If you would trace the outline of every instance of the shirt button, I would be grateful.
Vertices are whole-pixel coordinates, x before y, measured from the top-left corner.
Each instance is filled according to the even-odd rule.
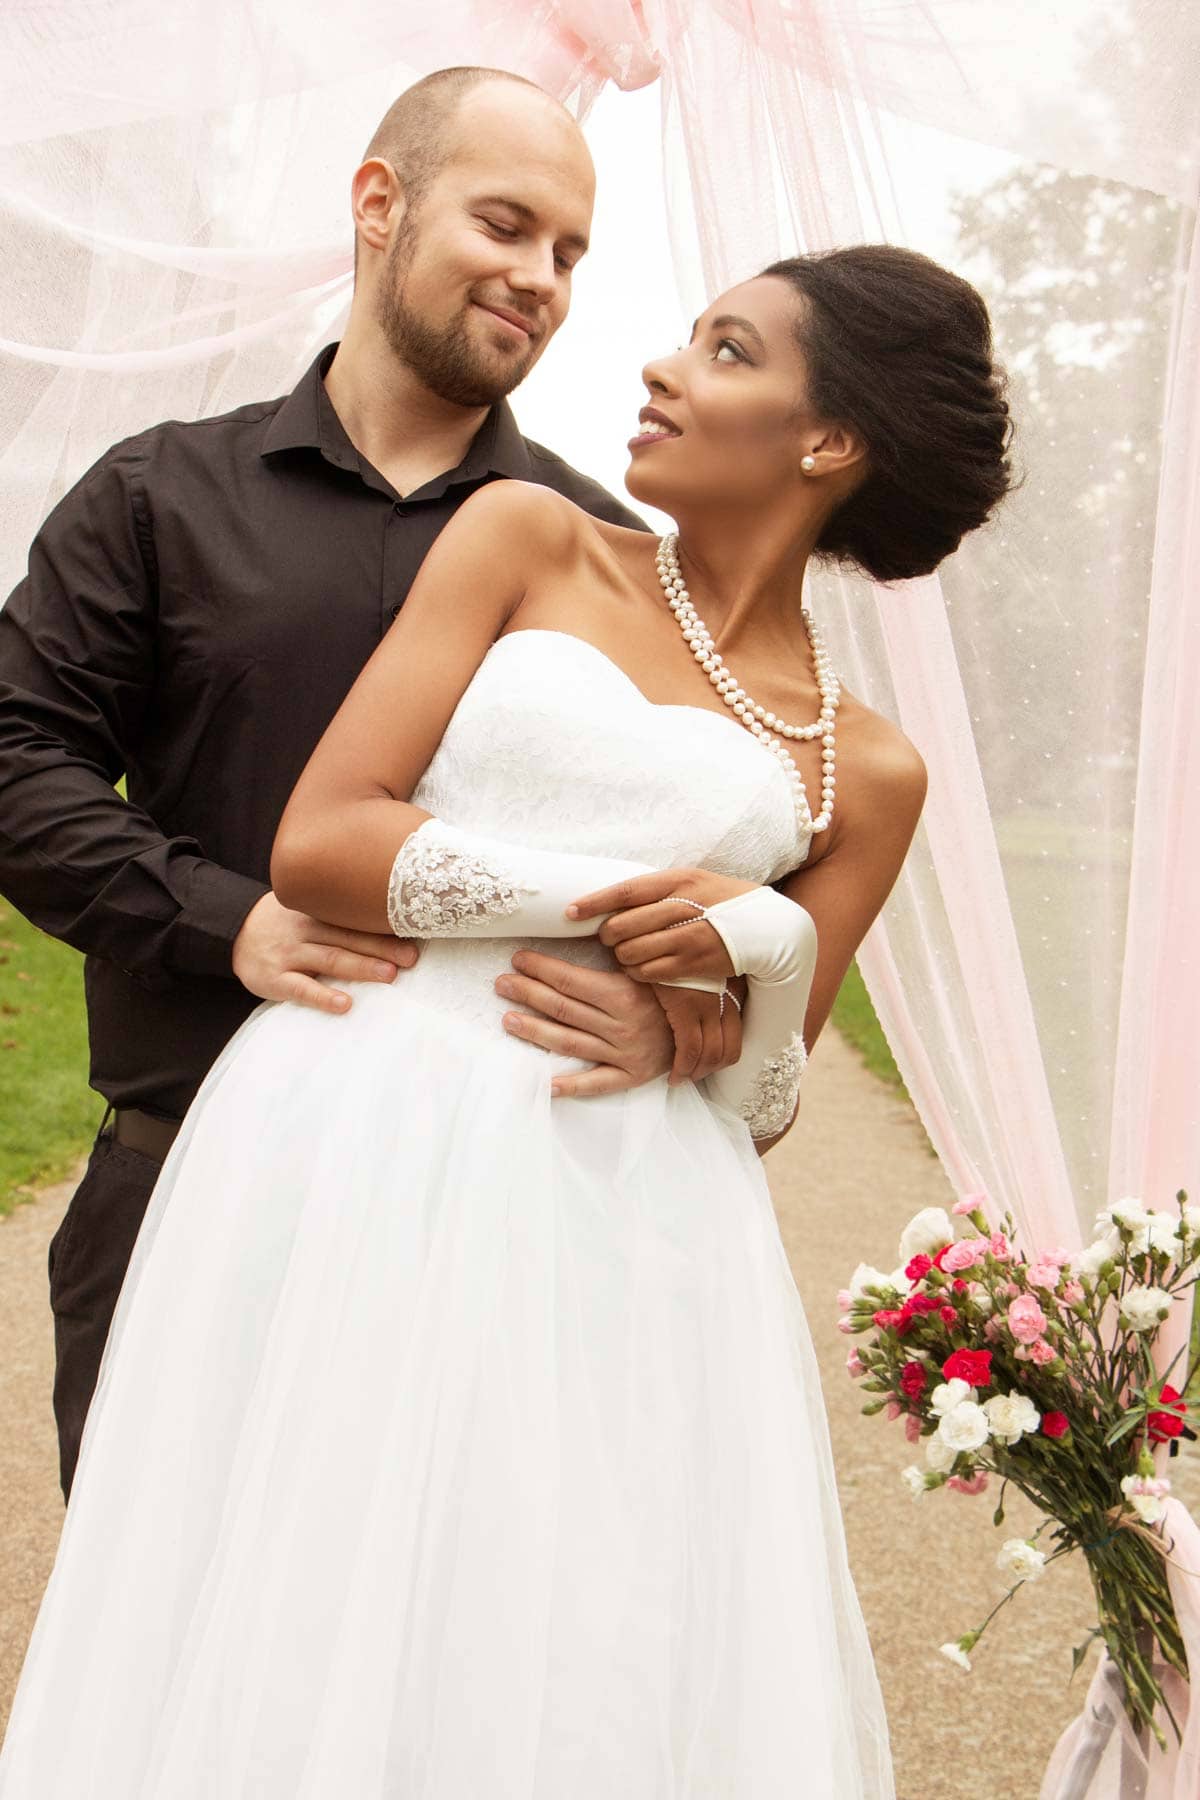
[[[398,603],[390,608],[390,616],[393,620],[398,616],[401,610],[401,606]]]

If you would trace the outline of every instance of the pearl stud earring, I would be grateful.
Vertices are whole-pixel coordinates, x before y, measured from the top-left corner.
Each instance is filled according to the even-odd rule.
[[[815,457],[810,454],[805,454],[801,460],[801,467],[806,472],[811,472],[815,467]]]

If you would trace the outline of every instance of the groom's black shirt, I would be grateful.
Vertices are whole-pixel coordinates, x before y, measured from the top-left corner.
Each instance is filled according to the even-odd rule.
[[[597,484],[521,435],[507,403],[491,410],[461,464],[403,498],[352,446],[323,384],[337,345],[327,346],[288,398],[244,406],[219,418],[160,424],[113,447],[51,512],[31,547],[29,572],[0,613],[0,888],[37,926],[84,951],[92,1084],[113,1104],[180,1118],[219,1050],[258,1002],[231,974],[231,946],[248,911],[268,888],[269,851],[285,802],[314,745],[403,602],[424,556],[456,508],[482,483],[506,476],[551,486],[594,515],[626,526],[643,523]],[[125,775],[128,804],[113,788]]]

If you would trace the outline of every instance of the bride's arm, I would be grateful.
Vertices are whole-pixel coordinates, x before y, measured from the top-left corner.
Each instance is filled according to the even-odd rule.
[[[762,1072],[763,1128],[754,1132],[757,1150],[763,1154],[782,1138],[794,1123],[803,1064],[825,1025],[853,957],[895,884],[914,834],[925,798],[927,777],[924,762],[908,739],[881,719],[878,740],[858,770],[855,802],[844,805],[843,827],[829,852],[809,867],[801,866],[777,885],[777,893],[804,910],[814,924],[817,949],[810,983],[800,1005],[790,1012],[751,978],[747,1003],[742,1067],[758,1063]],[[755,1005],[780,1016],[774,1026],[775,1046],[750,1044]],[[722,1071],[709,1082],[721,1083],[730,1071]]]
[[[708,1077],[707,1088],[746,1120],[760,1154],[780,1140],[794,1120],[802,1071],[856,950],[894,884],[916,827],[926,790],[926,767],[910,741],[881,717],[862,729],[856,751],[853,800],[842,802],[836,837],[829,850],[810,867],[802,866],[771,890],[700,870],[675,869],[583,895],[578,906],[583,917],[609,915],[599,934],[626,970],[640,980],[670,986],[697,976],[736,972],[748,981],[740,1060]],[[668,894],[698,909],[689,921]]]
[[[358,678],[300,776],[277,831],[271,859],[271,884],[283,905],[342,926],[405,936],[575,936],[595,933],[597,921],[568,921],[562,909],[582,888],[643,872],[648,865],[619,859],[575,856],[512,845],[438,821],[408,799],[436,750],[455,708],[485,655],[525,596],[528,571],[570,582],[581,543],[579,514],[563,497],[529,484],[508,481],[489,485],[470,497],[444,528],[418,574],[401,613]]]

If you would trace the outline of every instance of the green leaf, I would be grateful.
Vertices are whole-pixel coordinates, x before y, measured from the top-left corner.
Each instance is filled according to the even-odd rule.
[[[1145,1409],[1139,1409],[1126,1414],[1124,1418],[1105,1435],[1104,1442],[1107,1446],[1114,1444],[1142,1423],[1145,1415]]]
[[[1101,1634],[1099,1627],[1094,1627],[1087,1635],[1082,1643],[1074,1647],[1072,1651],[1072,1662],[1071,1679],[1076,1674],[1086,1657],[1092,1641]]]

